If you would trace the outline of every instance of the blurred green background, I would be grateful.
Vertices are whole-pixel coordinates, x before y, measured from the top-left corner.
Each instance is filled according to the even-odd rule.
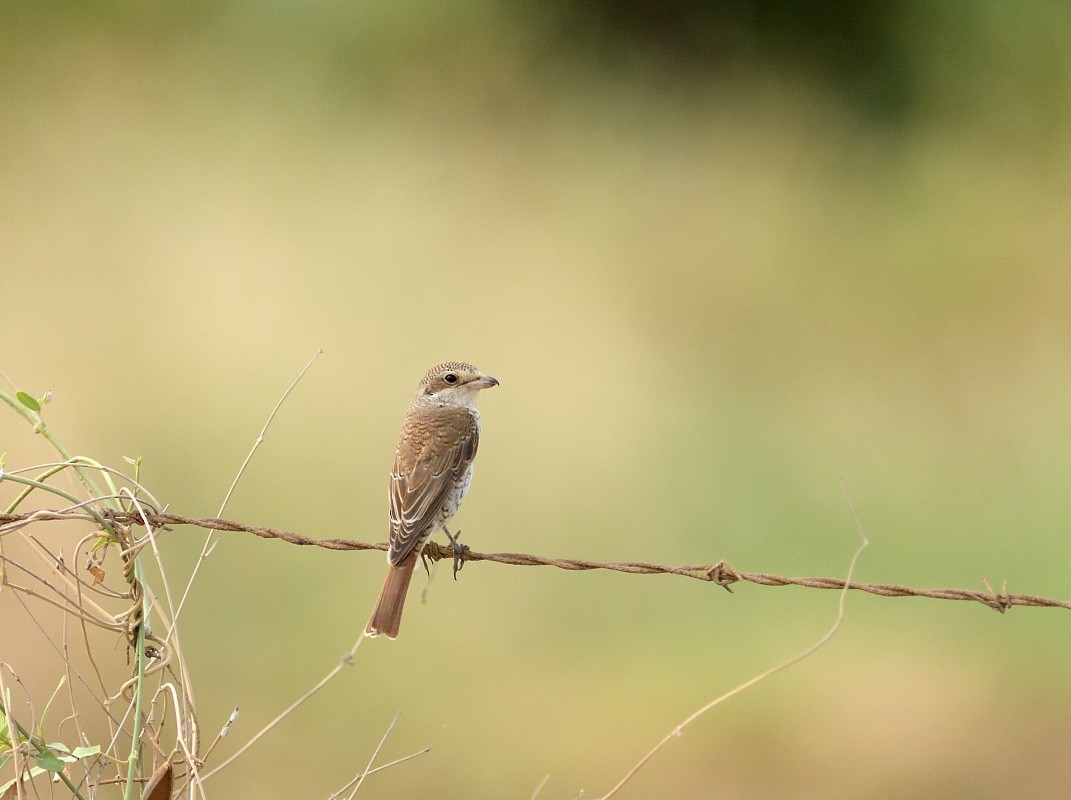
[[[178,514],[212,515],[280,393],[318,346],[326,351],[277,418],[225,516],[320,537],[384,538],[387,475],[404,406],[425,368],[442,359],[470,360],[502,382],[480,400],[485,430],[472,493],[456,522],[476,550],[677,564],[729,562],[739,570],[843,576],[857,538],[838,478],[844,476],[872,543],[857,572],[860,580],[981,589],[983,575],[1013,591],[1069,598],[1071,413],[1071,7],[1059,2],[682,4],[662,8],[566,0],[548,4],[390,2],[5,4],[0,25],[0,240],[5,341],[0,366],[24,391],[55,393],[45,419],[68,448],[121,467],[123,455],[144,457],[144,482]],[[733,596],[699,581],[472,564],[455,584],[441,564],[422,606],[418,576],[399,640],[366,642],[357,664],[208,786],[214,797],[325,797],[362,768],[397,709],[403,710],[382,761],[430,745],[431,754],[368,779],[361,797],[528,798],[548,773],[540,798],[593,797],[609,788],[656,740],[699,705],[805,647],[833,622],[835,593],[739,585]],[[642,771],[621,797],[1064,797],[1071,780],[1071,619],[1064,610],[1014,609],[1004,617],[977,605],[851,595],[845,629],[817,656],[702,718]],[[385,571],[381,554],[337,554],[228,534],[203,569],[182,623],[201,723],[210,738],[237,703],[244,714],[219,753],[225,756],[331,668],[364,626]],[[0,448],[10,469],[51,457],[20,418],[0,408]],[[181,528],[162,542],[174,584],[188,575],[204,536]],[[57,658],[9,636],[3,659],[54,674]]]

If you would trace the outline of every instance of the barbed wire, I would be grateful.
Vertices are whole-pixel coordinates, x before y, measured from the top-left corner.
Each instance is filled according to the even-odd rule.
[[[604,562],[576,559],[556,559],[520,553],[482,553],[469,549],[458,555],[462,563],[484,561],[517,566],[548,566],[572,571],[605,570],[633,574],[671,574],[713,583],[731,592],[732,583],[744,582],[765,586],[799,586],[816,589],[841,590],[846,586],[844,579],[825,577],[791,577],[765,573],[738,571],[724,561],[709,565],[672,566],[647,562]],[[159,528],[175,525],[189,525],[217,531],[249,533],[264,539],[276,539],[299,546],[310,546],[339,551],[368,550],[387,551],[387,542],[369,543],[342,538],[314,539],[297,533],[216,518],[201,518],[161,512],[144,513],[104,511],[103,515],[109,522],[129,526],[146,524]],[[1071,609],[1071,601],[1024,594],[1009,594],[1005,584],[998,592],[985,580],[985,590],[946,588],[922,589],[896,584],[849,582],[846,588],[886,597],[922,597],[934,599],[977,602],[1002,613],[1014,606],[1046,607]],[[0,533],[37,521],[82,519],[93,522],[95,517],[82,511],[41,510],[16,514],[0,514]],[[429,542],[423,552],[432,561],[455,557],[452,548]]]

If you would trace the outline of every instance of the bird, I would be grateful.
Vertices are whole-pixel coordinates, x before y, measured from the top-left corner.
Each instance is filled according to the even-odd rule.
[[[460,547],[445,526],[457,512],[469,489],[481,431],[481,420],[475,404],[481,390],[500,385],[499,381],[467,363],[451,361],[435,365],[423,376],[408,407],[400,432],[389,484],[389,517],[388,572],[381,592],[365,631],[366,636],[384,635],[392,639],[397,638],[406,595],[417,561],[430,537],[441,529],[445,532],[457,554]]]

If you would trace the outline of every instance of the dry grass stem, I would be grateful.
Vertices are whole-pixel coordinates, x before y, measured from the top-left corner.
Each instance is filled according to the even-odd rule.
[[[769,678],[808,658],[832,639],[841,627],[845,617],[846,599],[857,564],[863,552],[869,544],[858,513],[842,479],[841,484],[852,512],[860,542],[850,561],[847,573],[838,600],[838,609],[836,619],[830,628],[817,640],[803,651],[783,662],[755,676],[722,695],[712,700],[691,714],[668,733],[629,770],[615,786],[597,800],[608,800],[622,788],[668,743],[681,735],[686,727],[718,705]]]

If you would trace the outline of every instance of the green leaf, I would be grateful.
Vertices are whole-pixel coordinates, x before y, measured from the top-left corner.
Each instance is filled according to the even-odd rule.
[[[97,746],[88,747],[82,746],[78,747],[70,754],[77,759],[81,759],[101,754],[101,749],[99,745]]]
[[[26,407],[36,412],[40,412],[41,406],[39,402],[32,396],[22,391],[17,391],[16,396],[19,402]]]
[[[65,763],[73,763],[77,761],[77,757],[71,754],[70,750],[63,742],[54,742],[48,744],[47,747],[55,753],[59,759]]]
[[[53,772],[63,771],[64,765],[63,761],[50,750],[45,750],[41,755],[37,757],[37,764],[46,771]]]

